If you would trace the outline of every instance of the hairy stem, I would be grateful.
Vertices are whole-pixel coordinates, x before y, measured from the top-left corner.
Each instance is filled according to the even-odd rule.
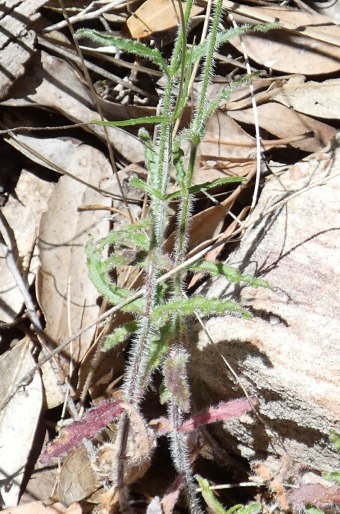
[[[189,507],[191,514],[201,514],[201,510],[196,492],[196,485],[191,468],[188,449],[187,435],[178,431],[178,430],[182,423],[183,419],[182,413],[180,407],[175,402],[171,401],[168,407],[169,419],[173,426],[173,430],[170,436],[170,442],[171,452],[174,464],[178,473],[184,477],[186,483]]]

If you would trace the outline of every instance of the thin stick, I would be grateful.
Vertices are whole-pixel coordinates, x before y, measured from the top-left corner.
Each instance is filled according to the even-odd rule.
[[[31,321],[37,333],[41,333],[43,331],[42,326],[37,316],[32,299],[24,280],[22,274],[18,268],[16,261],[12,252],[8,246],[5,240],[1,231],[0,232],[0,248],[2,251],[8,268],[21,294],[26,307],[27,314]],[[0,218],[3,226],[5,229],[8,224],[2,212],[0,210]]]
[[[261,149],[261,139],[257,107],[253,84],[254,83],[250,82],[249,87],[253,111],[255,131],[256,143],[256,173],[254,189],[251,206],[250,207],[250,212],[252,212],[256,205],[259,193],[259,189],[261,176],[261,164],[262,160]],[[252,72],[245,46],[243,38],[241,32],[238,35],[240,42],[245,61],[247,72],[250,76]],[[234,28],[239,30],[239,27],[231,13],[229,13],[229,17],[231,21]]]

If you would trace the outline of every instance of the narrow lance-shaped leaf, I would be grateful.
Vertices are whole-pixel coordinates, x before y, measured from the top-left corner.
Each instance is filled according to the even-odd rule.
[[[237,269],[231,266],[221,263],[214,263],[210,261],[202,261],[197,263],[189,268],[193,271],[207,273],[213,276],[223,276],[231,282],[239,283],[243,282],[255,288],[262,287],[271,289],[270,284],[266,280],[259,278],[255,278],[250,275],[244,275],[240,273]]]
[[[134,245],[138,248],[144,250],[148,250],[149,246],[149,242],[148,237],[145,232],[149,225],[149,220],[145,220],[134,224],[129,225],[119,230],[114,230],[109,233],[108,236],[102,239],[97,243],[95,247],[96,251],[101,252],[108,246],[125,245],[129,246]]]
[[[155,147],[148,132],[143,128],[141,128],[138,133],[139,138],[141,139],[144,145],[144,151],[146,163],[150,175],[149,180],[152,185],[154,180],[155,175],[156,177],[158,156],[156,152]]]
[[[151,196],[153,196],[161,200],[162,200],[162,195],[154,188],[153,188],[148,184],[142,180],[135,176],[130,179],[130,183],[132,186],[142,190],[146,192]]]
[[[219,501],[215,497],[213,492],[210,488],[210,485],[208,481],[199,475],[194,475],[201,489],[201,493],[207,505],[211,511],[215,514],[230,514],[237,511],[243,505],[235,505],[232,512],[231,510],[226,511]]]
[[[51,443],[42,453],[39,460],[43,463],[47,463],[53,458],[61,457],[73,450],[81,445],[83,440],[94,438],[98,432],[104,428],[109,422],[121,415],[124,411],[123,403],[120,401],[113,401],[105,400],[96,407],[86,412],[82,419],[71,424],[63,429],[60,437]]]
[[[128,290],[123,288],[119,288],[114,285],[111,280],[108,272],[101,261],[100,256],[93,248],[90,241],[86,246],[87,264],[90,278],[101,295],[108,300],[111,304],[116,305],[127,299],[132,293]],[[125,306],[123,309],[126,312],[140,313],[143,312],[143,302],[139,299]]]
[[[160,325],[164,323],[170,315],[177,314],[183,316],[190,316],[197,312],[198,312],[202,315],[209,315],[215,313],[222,316],[225,312],[238,313],[249,320],[251,318],[251,314],[236,303],[230,300],[212,299],[208,299],[198,295],[188,298],[170,300],[166,303],[155,307],[152,315],[155,325],[159,324]]]
[[[267,24],[246,24],[241,26],[237,28],[231,28],[227,30],[221,32],[217,34],[216,41],[216,50],[225,43],[234,37],[249,32],[254,32],[258,31],[265,32],[271,30],[280,28],[280,23],[269,23]],[[194,47],[192,53],[187,55],[187,60],[190,64],[195,63],[200,59],[205,57],[208,47],[209,41],[209,37],[206,40],[199,44]]]
[[[153,62],[167,75],[168,73],[168,66],[157,48],[151,48],[137,41],[117,36],[112,36],[88,29],[79,29],[76,33],[76,38],[86,37],[97,43],[104,45],[102,46],[114,47],[140,57],[146,58]]]
[[[128,119],[130,120],[109,121],[93,120],[91,123],[102,126],[115,127],[122,127],[140,125],[153,124],[157,124],[165,121],[165,118],[161,116],[145,116],[147,117],[134,118]]]
[[[103,351],[107,351],[111,349],[115,346],[123,342],[131,335],[137,330],[137,323],[135,320],[115,328],[111,334],[107,336],[103,345]]]
[[[191,418],[187,419],[181,426],[180,431],[185,432],[196,430],[201,425],[205,425],[219,421],[227,421],[227,420],[240,417],[247,412],[252,411],[252,406],[247,398],[239,398],[241,399],[231,400],[227,402],[222,402],[216,406],[210,408],[202,413],[197,414]],[[257,402],[254,398],[249,398],[253,405]]]
[[[213,181],[204,183],[189,187],[188,190],[188,194],[195,194],[201,192],[223,185],[231,183],[243,183],[246,179],[239,177],[226,177],[224,178],[217,179]],[[182,196],[182,191],[176,191],[166,196],[166,200],[174,200]],[[178,180],[178,176],[176,173],[176,177]]]

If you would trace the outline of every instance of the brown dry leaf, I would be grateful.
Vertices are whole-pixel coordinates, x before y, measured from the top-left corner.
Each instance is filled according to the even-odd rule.
[[[197,160],[198,164],[195,170],[194,181],[197,184],[227,176],[238,176],[245,177],[255,172],[256,166],[256,140],[245,131],[233,118],[243,121],[242,114],[232,112],[227,114],[221,110],[217,110],[210,118],[207,124],[206,132],[203,140],[198,149],[197,156]],[[272,140],[261,140],[262,148],[269,150],[289,143],[291,139],[286,137],[289,132],[281,136],[284,139]],[[254,124],[254,116],[249,108],[247,123]],[[303,138],[299,132],[299,140]],[[302,135],[307,130],[302,130]]]
[[[336,129],[330,126],[302,114],[297,113],[293,110],[283,105],[273,102],[269,102],[257,107],[259,122],[261,128],[278,137],[285,138],[288,134],[291,138],[290,145],[306,152],[314,152],[322,149],[336,133]],[[254,119],[253,109],[245,109],[241,111],[233,111],[229,113],[229,116],[240,122],[248,124],[252,124]],[[299,138],[294,141],[295,136]]]
[[[340,27],[330,22],[329,18],[323,16],[290,9],[265,7],[251,8],[241,7],[233,16],[240,24],[254,21],[246,16],[253,13],[254,19],[281,23],[285,28],[293,26],[296,30],[272,30],[268,33],[258,33],[250,35],[242,35],[248,56],[258,63],[275,70],[287,73],[302,73],[306,75],[318,75],[337,72],[339,68],[340,52]],[[228,41],[242,53],[241,43],[238,36]],[[226,6],[233,12],[234,6],[231,2],[225,1]]]
[[[41,51],[41,61],[36,61],[30,68],[25,77],[25,81],[20,81],[12,90],[12,98],[1,104],[14,107],[23,106],[48,108],[58,112],[74,122],[89,123],[99,119],[88,90],[79,79],[74,70],[67,62]],[[144,158],[143,147],[138,139],[124,130],[116,127],[109,127],[108,132],[110,140],[115,149],[129,162],[142,162]],[[97,125],[92,125],[87,129],[97,134],[100,138],[104,139],[104,128]]]
[[[60,499],[66,506],[88,497],[95,503],[101,502],[105,506],[107,501],[112,504],[119,500],[115,492],[114,480],[115,476],[114,470],[117,464],[117,455],[120,450],[118,441],[102,443],[95,451],[95,458],[90,462],[87,452],[83,446],[79,447],[68,456],[61,470],[59,491]],[[155,439],[153,432],[146,424],[140,415],[131,405],[125,403],[119,405],[126,410],[130,420],[130,429],[127,447],[126,460],[124,468],[124,483],[128,485],[133,483],[144,475],[150,465],[151,456],[154,449]],[[102,490],[103,484],[112,484],[111,493]]]
[[[240,192],[242,186],[239,186],[234,192],[234,193],[224,200],[213,206],[203,210],[192,217],[190,225],[191,229],[188,244],[188,251],[192,250],[202,243],[208,243],[213,238],[220,233],[221,230],[229,211],[231,208],[237,196]],[[171,252],[173,247],[176,234],[176,231],[173,231],[164,243],[163,248],[166,252]],[[250,173],[249,178],[253,175]]]
[[[99,308],[97,304],[98,292],[89,278],[84,247],[88,240],[90,234],[97,240],[106,235],[109,227],[108,221],[104,221],[107,216],[105,211],[77,212],[78,207],[84,204],[110,205],[109,199],[67,176],[62,176],[48,202],[48,209],[42,218],[39,234],[39,244],[41,267],[38,275],[37,292],[38,300],[46,320],[46,333],[54,340],[66,339],[73,333],[78,331],[96,318]],[[69,168],[74,175],[100,188],[101,181],[111,175],[110,165],[101,152],[86,145],[80,145],[68,140],[55,139],[45,140],[46,148],[53,156],[53,160],[61,167]],[[73,342],[72,358],[75,364],[83,357],[89,347],[95,328],[84,333],[80,340]],[[70,355],[67,349],[63,355]]]
[[[250,169],[255,166],[256,146],[256,140],[244,130],[227,114],[218,110],[212,115],[208,121],[204,138],[198,149],[197,159],[201,166],[195,172],[195,183],[200,183],[215,179],[226,175],[243,176],[249,173],[249,166],[244,165],[250,165]],[[228,165],[232,164],[232,173],[228,173]],[[216,168],[218,171],[216,175]]]
[[[27,504],[20,505],[16,507],[2,510],[2,514],[65,514],[67,511],[67,514],[71,514],[71,511],[65,508],[62,504],[58,503],[48,506],[41,501],[37,501],[35,502],[31,502]],[[72,511],[72,514],[81,514],[82,510]]]
[[[25,73],[25,66],[34,52],[35,35],[34,31],[28,29],[37,18],[37,12],[41,6],[45,4],[47,0],[21,1],[14,2],[10,0],[5,0],[2,4],[0,15],[0,100],[4,98],[7,94],[9,89],[17,79]]]
[[[303,114],[319,118],[330,119],[340,119],[340,79],[331,79],[322,82],[322,83],[311,81],[304,83],[291,83],[290,81],[272,95],[272,99]]]
[[[155,33],[176,28],[180,22],[180,12],[176,2],[172,0],[147,0],[128,18],[126,25],[131,37],[138,39],[148,37]],[[191,12],[191,18],[203,12],[204,8],[197,5],[194,5]],[[183,2],[183,9],[184,11],[187,3]]]
[[[10,401],[0,411],[0,477],[1,483],[0,488],[3,505],[14,506],[19,502],[21,486],[27,463],[32,447],[43,403],[43,390],[40,375],[36,373],[31,382],[26,384],[24,388],[19,389]],[[0,357],[0,397],[5,400],[17,386],[25,375],[31,370],[35,363],[31,353],[30,340],[25,338]]]
[[[61,469],[59,481],[59,499],[64,505],[69,506],[73,503],[84,499],[90,496],[98,488],[96,476],[89,460],[87,452],[83,445],[71,453],[65,460]]]
[[[35,242],[42,213],[47,209],[47,202],[54,186],[26,170],[22,170],[15,189],[15,194],[10,196],[7,203],[2,209],[0,221],[0,228],[3,236],[17,261],[18,267],[29,285],[33,283],[39,263]],[[0,292],[1,296],[0,309],[0,321],[11,323],[23,308],[23,298],[12,275],[8,269],[5,259],[0,259]]]

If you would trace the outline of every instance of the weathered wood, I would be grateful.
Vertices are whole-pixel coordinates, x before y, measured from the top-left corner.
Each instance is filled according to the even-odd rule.
[[[31,28],[32,23],[36,20],[38,16],[37,12],[47,0],[26,0],[22,1],[16,0],[8,0],[1,2],[0,17],[0,100],[5,98],[11,86],[25,71],[25,66],[34,52],[35,33]]]

